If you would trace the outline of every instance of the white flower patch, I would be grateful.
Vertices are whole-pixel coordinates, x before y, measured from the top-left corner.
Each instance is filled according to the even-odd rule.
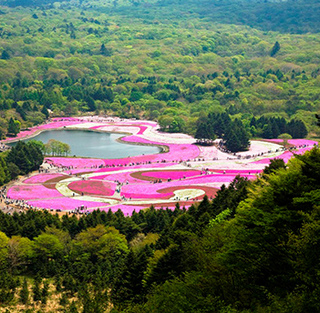
[[[190,199],[199,197],[205,194],[205,193],[203,190],[199,189],[181,189],[183,190],[178,190],[174,191],[175,196],[169,199],[174,200],[185,201],[190,200]]]

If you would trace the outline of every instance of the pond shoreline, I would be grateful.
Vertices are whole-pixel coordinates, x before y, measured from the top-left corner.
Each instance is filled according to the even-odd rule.
[[[147,155],[152,155],[166,153],[170,150],[168,146],[164,144],[162,145],[149,143],[131,142],[122,140],[128,136],[132,136],[134,134],[127,132],[117,132],[107,131],[96,129],[92,129],[77,127],[71,127],[73,126],[67,128],[64,126],[60,127],[40,130],[36,130],[33,134],[25,136],[20,138],[7,140],[3,140],[2,143],[9,145],[8,144],[17,142],[21,140],[31,139],[45,132],[54,131],[80,131],[91,132],[102,133],[115,134],[124,135],[119,138],[115,139],[116,142],[123,144],[141,146],[148,146],[155,147],[159,148],[159,152]],[[76,155],[68,156],[62,156],[68,158],[76,158],[97,159],[101,159],[103,158],[86,156]],[[123,159],[123,157],[116,158],[105,158],[108,159]],[[45,155],[45,157],[54,157],[51,155]],[[145,154],[140,154],[136,156],[144,155]]]

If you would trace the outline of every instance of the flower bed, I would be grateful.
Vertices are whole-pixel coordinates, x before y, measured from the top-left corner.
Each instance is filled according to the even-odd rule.
[[[139,179],[134,178],[136,177],[131,176],[131,171],[127,171],[129,172],[123,172],[111,174],[109,174],[98,176],[91,177],[90,179],[101,179],[115,182],[116,181],[120,182],[121,183],[141,183],[141,180]]]
[[[181,171],[175,170],[163,170],[161,171],[153,171],[141,172],[136,172],[135,175],[139,174],[140,173],[142,177],[148,178],[165,179],[170,179],[174,180],[181,179],[187,177],[197,176],[201,174],[201,171],[197,170],[179,170]]]
[[[64,177],[64,176],[58,173],[44,173],[42,174],[38,174],[28,178],[23,181],[23,183],[30,184],[43,183],[49,180],[54,179],[58,177]]]
[[[304,139],[290,139],[289,138],[288,143],[291,144],[295,146],[309,146],[318,145],[318,143],[319,142],[310,140]]]
[[[293,146],[300,147],[305,146],[309,146],[318,145],[318,142],[316,141],[305,139],[289,139],[287,140],[288,144],[289,144]],[[265,141],[270,142],[281,144],[285,143],[283,139],[265,139]]]
[[[53,189],[46,188],[45,186],[41,185],[17,185],[10,188],[7,193],[7,196],[13,199],[21,200],[36,199],[48,198],[61,197],[61,195],[57,190]]]
[[[85,168],[90,169],[96,169],[100,166],[104,165],[104,161],[102,159],[86,158],[73,158],[53,157],[49,157],[45,159],[47,163],[52,164],[58,167],[66,167],[70,169],[81,168],[81,169]]]
[[[40,208],[59,210],[73,210],[83,206],[87,208],[101,208],[106,206],[108,204],[104,203],[97,202],[91,201],[86,201],[65,197],[59,197],[61,198],[57,198],[48,200],[42,199],[44,200],[31,200],[27,201],[29,205]]]
[[[185,186],[190,187],[191,185],[193,189],[197,189],[198,185],[204,185],[209,183],[213,183],[226,184],[231,182],[235,177],[235,175],[207,175],[202,177],[175,181],[162,183],[158,183],[132,184],[124,185],[121,190],[121,195],[127,198],[140,199],[148,199],[146,198],[155,199],[160,198],[171,197],[173,193],[167,193],[163,194],[158,190],[163,190],[167,188],[171,188]]]
[[[291,152],[292,151],[286,151],[282,154],[279,156],[271,158],[266,158],[256,161],[255,161],[251,163],[258,164],[266,164],[266,165],[270,164],[270,160],[273,159],[284,159],[282,160],[286,163],[292,158],[294,154],[302,154],[312,149],[314,147],[310,146],[307,146],[307,147],[299,149],[299,150]]]
[[[115,191],[116,185],[115,183],[111,183],[100,181],[93,181],[89,180],[91,181],[75,181],[71,183],[68,185],[69,189],[79,194],[90,195],[111,196],[113,195]]]

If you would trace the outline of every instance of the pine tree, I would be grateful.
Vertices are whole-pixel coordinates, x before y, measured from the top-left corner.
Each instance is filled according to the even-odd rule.
[[[280,45],[278,41],[277,40],[271,50],[270,55],[272,57],[276,55],[280,49]]]
[[[236,133],[232,130],[230,130],[228,134],[227,139],[225,142],[226,149],[230,151],[231,152],[238,152],[240,150],[241,144]]]
[[[271,139],[275,137],[273,137],[273,132],[272,127],[270,123],[267,124],[266,123],[263,127],[263,130],[262,137],[267,139]]]
[[[304,123],[300,120],[291,120],[287,125],[287,133],[291,135],[293,139],[300,138],[304,138],[307,136],[308,132],[306,127]]]
[[[1,59],[6,60],[10,59],[10,54],[5,50],[4,49],[1,55]]]

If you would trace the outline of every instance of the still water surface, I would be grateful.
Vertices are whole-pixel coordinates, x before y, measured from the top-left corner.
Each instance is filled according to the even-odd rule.
[[[77,130],[52,130],[43,132],[36,136],[29,139],[23,140],[26,142],[33,139],[41,141],[46,144],[51,138],[69,144],[71,151],[70,156],[76,155],[75,156],[99,158],[111,159],[112,158],[124,158],[130,156],[144,155],[159,153],[160,149],[154,146],[144,146],[121,143],[117,142],[116,139],[123,136],[122,134],[100,132]]]

